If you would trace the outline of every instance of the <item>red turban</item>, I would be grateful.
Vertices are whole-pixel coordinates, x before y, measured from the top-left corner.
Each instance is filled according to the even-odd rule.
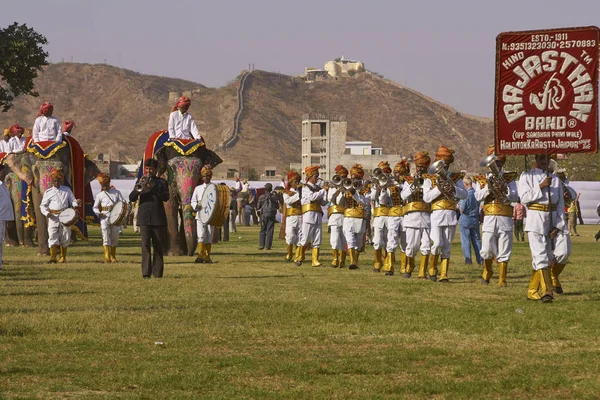
[[[381,169],[384,173],[388,173],[388,174],[392,172],[389,162],[386,161],[382,161],[378,163],[377,167]]]
[[[295,171],[289,171],[287,174],[287,178],[288,182],[296,181],[300,181],[300,175]]]
[[[99,174],[98,174],[97,178],[101,186],[104,186],[109,185],[111,180],[109,175],[106,173],[101,173]]]
[[[340,164],[341,165],[337,165],[334,170],[336,174],[342,177],[342,178],[346,178],[348,175],[348,171],[344,166]]]
[[[190,106],[191,102],[191,101],[188,97],[184,96],[181,96],[176,103],[176,107],[187,106],[185,105]]]
[[[62,128],[63,132],[69,132],[70,134],[71,130],[75,127],[75,125],[74,121],[70,120],[64,120]]]
[[[211,166],[207,164],[208,165],[203,166],[201,170],[201,176],[204,177],[212,177],[213,174]]]
[[[306,179],[308,179],[317,174],[320,167],[319,165],[312,165],[314,166],[309,166],[305,168],[305,171]]]
[[[51,178],[53,179],[57,178],[62,179],[64,178],[64,174],[62,169],[59,169],[53,168],[50,173]]]
[[[450,148],[448,148],[444,146],[440,146],[437,151],[436,154],[436,161],[438,160],[442,160],[447,164],[451,164],[454,160],[454,155],[453,157],[454,150]]]
[[[400,175],[408,175],[410,172],[410,166],[409,162],[406,158],[402,158],[402,160],[397,163],[396,164],[394,168],[394,172]]]
[[[354,164],[351,169],[350,172],[351,177],[358,179],[362,179],[364,175],[364,170],[362,165],[360,164]]]
[[[53,112],[53,106],[52,104],[48,102],[45,102],[41,105],[39,113],[41,115],[47,116],[49,113]]]
[[[24,132],[24,128],[17,124],[15,124],[10,127],[10,132],[14,135],[19,134],[17,133],[22,133]]]

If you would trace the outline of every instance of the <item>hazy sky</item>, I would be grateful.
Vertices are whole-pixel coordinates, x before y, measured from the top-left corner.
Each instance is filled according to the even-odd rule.
[[[252,62],[257,69],[296,75],[303,73],[305,66],[323,67],[326,61],[342,56],[363,61],[367,69],[421,92],[462,112],[489,117],[493,115],[494,87],[495,38],[499,32],[600,24],[600,0],[483,0],[391,1],[361,0],[333,1],[323,0],[289,1],[283,0],[239,1],[89,0],[21,0],[2,2],[0,6],[0,28],[15,22],[25,23],[47,37],[50,62],[67,61],[110,64],[142,73],[182,78],[210,86],[220,86],[233,79]]]

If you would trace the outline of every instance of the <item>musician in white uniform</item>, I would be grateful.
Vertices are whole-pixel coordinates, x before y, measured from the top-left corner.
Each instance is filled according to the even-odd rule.
[[[574,203],[578,203],[578,193],[569,185],[569,181],[566,175],[566,170],[562,168],[555,170],[555,173],[562,183],[563,193],[563,200],[566,208],[568,208]],[[564,269],[567,261],[563,258],[559,263],[556,258],[555,258],[550,269],[552,284],[554,293],[559,294],[563,294],[562,284],[558,278]],[[570,237],[572,235],[568,235],[568,253],[571,254],[572,245]]]
[[[97,178],[101,186],[101,192],[97,195],[93,206],[93,210],[100,220],[104,251],[104,258],[106,263],[113,262],[117,262],[116,257],[116,249],[118,245],[120,226],[116,225],[111,225],[109,221],[114,206],[119,203],[124,201],[124,198],[119,190],[110,185],[110,176],[105,173],[100,173]]]
[[[382,187],[378,184],[374,184],[371,188],[368,194],[370,199],[373,212],[373,223],[372,221],[373,233],[374,263],[373,272],[381,272],[384,262],[384,257],[387,258],[387,255],[383,255],[386,249],[388,229],[388,211],[389,195],[387,189]],[[382,173],[391,174],[390,164],[386,161],[382,161],[378,163],[377,168],[381,169]],[[393,275],[393,265],[387,265],[385,270],[386,275]],[[396,231],[396,246],[398,233]],[[395,247],[391,252],[395,252]]]
[[[403,200],[401,194],[404,183],[410,172],[410,164],[404,156],[394,167],[393,174],[395,181],[393,185],[388,186],[386,190],[389,198],[388,203],[387,232],[387,241],[386,246],[387,254],[383,269],[389,275],[393,275],[393,265],[395,262],[395,253],[397,247],[400,251],[400,272],[406,277],[408,266],[408,259],[406,253],[407,242],[406,241],[406,229],[403,222],[404,214]]]
[[[356,164],[350,169],[350,177],[358,189],[351,188],[345,192],[345,197],[346,209],[344,213],[343,231],[347,243],[350,261],[349,269],[358,269],[359,252],[363,249],[365,241],[364,237],[366,228],[365,209],[367,205],[367,201],[365,195],[368,190],[366,187],[361,189],[364,172],[362,165]]]
[[[11,134],[13,135],[9,142],[11,153],[15,153],[22,152],[25,146],[25,142],[27,141],[27,137],[22,137],[25,130],[24,128],[17,124],[10,127]]]
[[[474,176],[475,197],[477,201],[484,202],[484,217],[482,227],[482,246],[480,254],[484,261],[484,268],[481,279],[483,284],[488,284],[493,274],[492,266],[495,258],[498,264],[498,286],[503,287],[507,286],[507,269],[513,246],[513,207],[509,204],[518,201],[517,185],[515,179],[517,173],[505,172],[503,168],[507,156],[495,156],[495,164],[499,171],[499,176],[495,176],[491,171],[484,176]],[[503,193],[492,190],[489,185],[502,185],[504,181],[505,188]],[[488,156],[495,154],[495,148],[492,144],[488,149]],[[497,182],[496,179],[502,180]]]
[[[212,263],[211,256],[210,258],[213,237],[214,227],[211,225],[202,223],[200,218],[201,202],[203,194],[207,187],[211,183],[212,175],[212,169],[209,165],[205,165],[201,170],[201,175],[202,183],[195,188],[191,198],[191,208],[196,211],[197,231],[198,242],[197,249],[198,255],[194,262],[199,263]]]
[[[406,203],[404,207],[403,226],[406,233],[406,246],[405,250],[407,258],[407,266],[404,275],[405,278],[410,278],[415,266],[415,258],[419,249],[421,252],[421,257],[418,278],[423,279],[427,279],[427,269],[429,262],[431,247],[430,233],[431,227],[431,222],[430,218],[431,210],[431,205],[423,200],[422,182],[427,177],[426,173],[431,163],[431,159],[427,152],[417,152],[414,157],[414,160],[417,171],[415,177],[406,177],[403,184],[401,196]]]
[[[200,140],[201,136],[198,130],[197,126],[193,117],[188,111],[192,101],[187,96],[181,96],[178,100],[173,108],[169,118],[168,129],[170,139],[193,139]]]
[[[433,281],[439,280],[440,282],[447,283],[452,240],[454,236],[458,220],[456,210],[458,199],[466,199],[467,195],[462,179],[465,174],[448,172],[448,168],[454,160],[453,150],[441,145],[436,153],[436,161],[442,160],[445,164],[444,168],[449,185],[443,189],[444,193],[440,189],[440,177],[436,175],[428,175],[423,184],[423,200],[431,205],[431,235],[432,243],[429,271],[429,278]],[[438,260],[441,255],[440,276],[437,279],[438,267]]]
[[[298,187],[301,179],[300,175],[294,171],[290,171],[287,175],[287,189],[283,194],[283,198],[285,206],[285,239],[287,248],[285,260],[289,262],[293,261],[295,252],[300,240],[302,224],[301,189]]]
[[[32,135],[34,142],[47,141],[51,141],[62,142],[63,136],[61,126],[58,118],[52,116],[53,112],[53,104],[46,102],[41,105],[39,114],[34,123]]]
[[[518,183],[518,191],[521,202],[527,206],[527,218],[524,231],[528,233],[529,244],[532,255],[532,264],[533,270],[528,289],[527,298],[531,300],[541,300],[545,303],[553,301],[553,290],[550,273],[550,267],[554,261],[560,264],[566,264],[571,251],[567,225],[564,220],[564,202],[562,185],[558,177],[547,172],[548,164],[548,155],[535,155],[536,165],[532,170],[522,173]],[[547,195],[550,190],[550,199]]]
[[[322,265],[319,260],[320,248],[322,237],[322,206],[327,204],[326,195],[326,190],[317,185],[319,178],[319,170],[320,166],[310,166],[305,168],[306,183],[302,188],[302,195],[301,199],[302,211],[302,231],[300,241],[296,251],[295,260],[297,266],[300,266],[305,258],[305,253],[308,246],[312,244],[312,267],[321,267]]]
[[[330,229],[330,243],[332,248],[333,258],[331,263],[331,267],[336,268],[344,268],[347,254],[346,249],[346,243],[343,231],[343,224],[345,207],[344,190],[341,184],[336,187],[331,186],[328,190],[327,199],[329,203],[328,212],[328,226]],[[342,180],[348,178],[348,170],[342,165],[337,165],[334,170],[335,174],[339,176]]]
[[[62,263],[66,262],[67,248],[70,242],[71,232],[71,227],[63,225],[59,219],[59,215],[65,210],[69,208],[75,208],[80,206],[81,201],[74,198],[73,193],[69,187],[62,185],[64,176],[62,170],[55,169],[51,172],[52,186],[45,191],[40,205],[40,209],[42,214],[47,217],[48,223],[48,245],[50,249],[50,258],[49,263]],[[60,259],[56,259],[60,250]]]

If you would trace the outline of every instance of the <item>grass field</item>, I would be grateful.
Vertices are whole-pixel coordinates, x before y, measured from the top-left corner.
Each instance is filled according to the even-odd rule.
[[[600,399],[600,287],[598,283],[600,247],[592,238],[599,226],[579,226],[581,237],[574,238],[572,259],[561,277],[565,293],[550,304],[525,301],[531,259],[527,243],[516,243],[509,269],[509,287],[487,286],[479,284],[480,266],[464,266],[458,240],[454,245],[450,271],[451,285],[372,273],[372,250],[361,256],[361,270],[302,267],[283,262],[284,243],[276,240],[273,251],[257,251],[258,227],[242,227],[230,242],[213,245],[213,265],[194,264],[192,257],[167,257],[164,279],[141,280],[139,237],[128,228],[118,250],[119,263],[108,265],[101,263],[103,255],[98,229],[92,228],[90,240],[70,247],[67,264],[46,264],[47,258],[35,257],[33,249],[4,248],[5,267],[0,273],[0,399],[102,399],[106,398],[141,399],[321,398],[484,399]],[[322,262],[331,261],[330,251],[322,251]]]

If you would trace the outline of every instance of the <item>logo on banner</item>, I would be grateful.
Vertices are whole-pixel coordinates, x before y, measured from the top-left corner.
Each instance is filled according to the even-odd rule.
[[[529,101],[540,111],[556,109],[560,109],[559,103],[565,98],[565,90],[559,79],[555,78],[556,74],[555,72],[551,78],[546,81],[544,85],[544,91],[537,94],[531,93]]]

